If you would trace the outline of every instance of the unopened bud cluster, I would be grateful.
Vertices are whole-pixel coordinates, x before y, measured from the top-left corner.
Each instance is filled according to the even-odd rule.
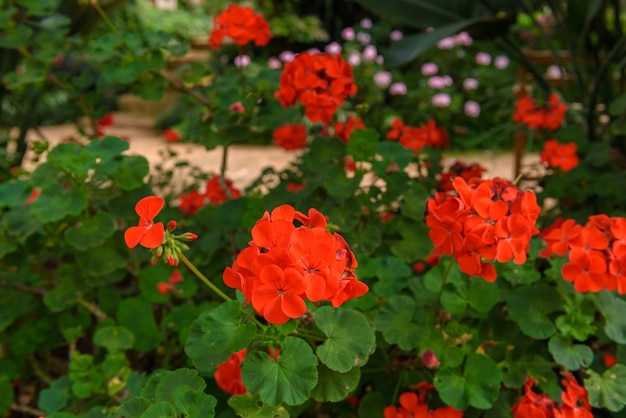
[[[151,264],[155,265],[159,259],[172,266],[178,266],[180,259],[180,253],[189,249],[188,245],[184,243],[196,240],[198,237],[195,233],[188,232],[178,235],[174,235],[173,233],[177,225],[175,220],[168,222],[163,241],[161,245],[155,248],[151,249],[153,255],[151,259]]]

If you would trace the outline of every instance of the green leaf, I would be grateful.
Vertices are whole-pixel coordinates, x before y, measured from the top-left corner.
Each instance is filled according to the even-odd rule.
[[[499,395],[502,378],[502,374],[496,363],[489,358],[482,355],[472,353],[467,358],[464,369],[463,374],[461,374],[455,369],[443,369],[438,372],[434,379],[434,385],[442,400],[447,404],[459,410],[464,410],[469,405],[479,409],[487,409],[492,407]]]
[[[88,277],[98,277],[105,276],[117,270],[125,269],[126,263],[126,258],[113,248],[108,246],[106,247],[99,247],[91,248],[81,253],[79,258],[77,256],[77,263]]]
[[[117,312],[117,316],[120,326],[124,327],[131,331],[135,337],[134,348],[141,352],[146,352],[155,348],[163,340],[163,336],[159,331],[152,310],[151,304],[139,298],[129,298],[121,302]]]
[[[619,344],[626,344],[626,317],[623,312],[626,312],[626,301],[625,301],[612,293],[605,291],[601,291],[596,300],[596,307],[602,314],[606,320],[606,323],[604,329],[608,337]]]
[[[465,282],[452,283],[448,282],[444,286],[441,293],[441,303],[443,308],[453,315],[459,315],[463,313],[468,303],[467,288]],[[472,279],[475,280],[482,280],[480,279]]]
[[[371,128],[365,129],[354,129],[347,147],[347,154],[352,156],[355,161],[371,161],[375,156],[380,137],[379,131]]]
[[[380,257],[374,259],[377,269],[376,276],[380,279],[374,283],[373,290],[378,296],[385,297],[390,297],[398,293],[407,286],[406,278],[410,276],[412,272],[410,267],[396,257]]]
[[[215,407],[217,404],[216,398],[206,393],[195,391],[189,391],[178,395],[175,399],[175,404],[178,410],[188,417],[202,417],[211,418],[215,416]]]
[[[169,371],[160,377],[161,378],[155,389],[155,402],[165,401],[169,402],[174,401],[186,394],[186,392],[202,392],[206,386],[205,380],[198,376],[198,371],[194,369],[184,368],[180,368],[173,371]]]
[[[366,317],[359,312],[344,308],[334,308],[325,306],[318,309],[315,314],[315,325],[326,335],[327,339],[322,345],[318,346],[316,351],[320,361],[333,370],[339,372],[346,372],[357,366],[362,366],[366,364],[370,355],[375,349],[376,342],[374,332]]]
[[[469,282],[468,298],[470,307],[481,313],[487,313],[499,302],[499,292],[498,287],[495,283],[491,283],[479,278],[471,278]]]
[[[375,328],[381,331],[386,341],[391,344],[396,344],[402,349],[408,351],[412,350],[418,347],[421,341],[427,339],[429,334],[429,329],[426,327],[422,327],[415,322],[416,310],[416,304],[411,298],[405,295],[398,295],[390,298],[387,301],[382,307],[379,313],[375,318]]]
[[[593,360],[594,356],[593,352],[589,346],[581,344],[570,344],[570,340],[555,334],[548,342],[548,349],[557,363],[563,366],[568,370],[575,371],[583,367],[589,367]]]
[[[337,402],[347,398],[348,395],[355,390],[359,383],[361,374],[358,367],[353,368],[344,374],[330,369],[321,363],[318,368],[318,383],[311,393],[312,398],[320,402]]]
[[[209,351],[206,355],[213,353],[233,353],[239,351],[247,346],[253,340],[256,335],[257,331],[256,325],[251,322],[242,322],[241,307],[239,301],[233,300],[228,302],[223,303],[215,309],[211,311],[205,320],[202,324],[202,329],[205,333],[203,339]]]
[[[123,190],[133,190],[141,187],[144,183],[144,178],[149,174],[149,164],[146,158],[142,156],[125,156],[125,157],[120,165],[118,165],[113,175],[114,180],[119,187]]]
[[[5,414],[3,413],[9,410],[13,402],[14,395],[12,386],[7,375],[4,376],[0,376],[0,414]]]
[[[66,239],[69,244],[79,251],[83,251],[89,248],[101,245],[106,239],[112,236],[115,231],[114,219],[113,216],[106,212],[98,212],[85,221],[66,229],[64,234]]]
[[[317,384],[317,358],[308,344],[296,337],[286,337],[281,347],[280,354],[277,360],[271,359],[268,354],[262,351],[248,352],[242,368],[242,379],[249,392],[253,394],[259,394],[262,400],[269,405],[277,405],[283,402],[289,405],[298,405],[307,401],[311,391]]]
[[[511,318],[517,322],[523,332],[530,337],[540,339],[546,339],[553,335],[556,329],[553,323],[546,315],[561,309],[561,298],[556,289],[543,283],[519,287],[508,299],[508,307]]]
[[[139,418],[143,412],[147,410],[147,409],[152,403],[151,401],[145,398],[141,397],[133,397],[124,401],[113,413],[115,417],[130,418]]]
[[[245,394],[233,396],[228,399],[228,404],[235,412],[239,417],[246,418],[289,418],[289,413],[282,405],[272,406],[263,404],[258,395]]]
[[[609,114],[612,116],[621,116],[626,114],[626,92],[618,97],[609,104]]]
[[[0,48],[14,48],[21,47],[28,43],[29,38],[33,35],[33,30],[27,26],[22,24],[19,24],[5,31],[3,30],[4,33],[0,36]]]
[[[195,367],[201,372],[206,374],[211,373],[215,370],[216,366],[222,363],[229,357],[230,353],[224,350],[212,354],[210,345],[204,341],[204,333],[202,330],[202,325],[210,312],[203,312],[197,319],[193,321],[190,327],[184,349],[186,353],[192,360]]]
[[[592,406],[596,408],[605,408],[613,412],[620,411],[626,404],[626,366],[621,364],[617,364],[607,370],[601,375],[592,370],[588,370],[590,377],[584,380],[584,385],[588,393],[589,401]]]
[[[77,216],[87,207],[87,198],[84,192],[71,187],[65,188],[58,184],[54,184],[43,188],[38,198],[31,205],[33,214],[43,223],[48,223],[58,221],[70,215]]]
[[[376,153],[383,158],[381,160],[377,159],[372,163],[372,169],[381,175],[386,173],[390,165],[395,163],[400,171],[404,170],[412,160],[412,153],[399,143],[394,141],[382,141],[377,144]]]
[[[110,352],[129,349],[133,347],[135,338],[133,333],[124,327],[112,326],[107,326],[98,329],[93,337],[94,344],[105,348]]]
[[[17,180],[13,179],[0,184],[0,208],[8,207],[10,208],[15,207],[24,208],[24,203],[28,198],[31,192],[31,188],[27,182],[23,180]]]
[[[132,87],[131,91],[145,101],[150,101],[155,102],[161,100],[163,97],[168,84],[168,79],[158,73],[144,73],[137,83]]]
[[[140,415],[140,418],[154,418],[175,417],[177,416],[176,412],[173,406],[168,402],[158,402],[149,406],[145,411],[145,412]]]

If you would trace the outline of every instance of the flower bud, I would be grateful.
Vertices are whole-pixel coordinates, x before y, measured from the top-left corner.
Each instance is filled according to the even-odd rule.
[[[440,363],[435,354],[432,350],[425,350],[421,358],[423,365],[429,368],[433,368],[437,367],[441,364]]]
[[[177,224],[175,220],[172,220],[168,222],[167,227],[168,230],[171,231],[175,230]]]

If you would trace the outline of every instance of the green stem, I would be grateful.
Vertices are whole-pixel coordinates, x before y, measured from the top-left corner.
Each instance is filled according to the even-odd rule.
[[[435,313],[437,316],[441,307],[441,298],[445,284],[446,284],[451,270],[456,260],[452,259],[451,259],[449,264],[444,274],[443,280],[441,286],[441,288],[438,295],[437,301],[437,305]]]
[[[406,371],[402,370],[398,379],[398,381],[394,390],[394,392],[392,400],[392,404],[396,404],[398,400],[400,388],[406,378]]]
[[[93,6],[96,10],[105,23],[111,30],[113,32],[119,36],[121,36],[121,35],[117,30],[114,25],[100,5],[99,2],[95,2],[94,6]]]
[[[219,296],[226,302],[234,300],[228,296],[200,272],[182,252],[178,253],[179,258],[199,279]],[[263,324],[251,313],[247,310],[240,306],[241,311],[253,321],[257,326],[263,330],[267,330],[267,326]]]
[[[94,315],[99,322],[104,320],[107,318],[107,314],[102,311],[97,305],[86,300],[81,297],[83,296],[78,295],[76,300],[78,304],[82,306],[86,309],[92,314]]]
[[[297,329],[293,332],[295,333],[304,337],[305,337],[318,341],[326,341],[327,338],[321,334],[318,333],[314,331],[306,329]]]

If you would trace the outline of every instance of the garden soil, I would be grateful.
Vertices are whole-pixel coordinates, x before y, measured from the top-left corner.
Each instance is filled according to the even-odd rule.
[[[185,160],[209,174],[219,173],[222,156],[222,147],[209,151],[200,145],[185,143],[168,143],[162,133],[153,129],[155,118],[141,114],[113,113],[113,125],[104,128],[104,134],[118,136],[127,140],[130,147],[126,154],[141,155],[148,159],[153,170],[160,164],[171,168],[176,160]],[[271,167],[278,171],[286,168],[298,158],[298,152],[286,151],[281,148],[273,146],[243,145],[232,145],[228,152],[226,177],[232,180],[236,188],[243,189],[250,185],[266,168]],[[445,157],[444,164],[448,165],[459,159],[467,163],[478,163],[487,169],[484,178],[489,178],[497,176],[513,180],[514,170],[514,158],[512,153],[479,152]],[[81,138],[75,125],[46,126],[28,132],[27,141],[47,140],[51,146],[69,138]],[[538,162],[539,158],[537,154],[530,154],[525,156],[523,163],[523,172],[534,176],[541,173]],[[33,154],[29,152],[24,164],[26,169],[33,169],[36,162]],[[178,155],[175,159],[163,164],[163,156],[169,149]],[[186,183],[184,179],[173,178]]]

